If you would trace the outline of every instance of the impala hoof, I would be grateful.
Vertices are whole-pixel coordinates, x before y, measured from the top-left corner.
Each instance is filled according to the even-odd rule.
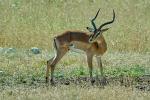
[[[46,83],[50,82],[49,81],[48,77],[46,77]]]
[[[95,82],[95,80],[93,78],[91,81],[92,86]]]
[[[50,82],[53,87],[55,84],[54,80],[51,79]]]

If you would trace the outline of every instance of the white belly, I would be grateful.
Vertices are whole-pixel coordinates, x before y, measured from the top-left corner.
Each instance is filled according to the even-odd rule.
[[[71,42],[71,46],[69,47],[71,51],[80,52],[81,53],[87,50],[90,46],[90,44],[85,43],[76,41],[72,41],[74,42]]]

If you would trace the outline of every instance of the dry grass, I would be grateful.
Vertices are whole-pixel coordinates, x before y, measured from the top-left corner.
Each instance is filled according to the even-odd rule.
[[[25,88],[21,87],[13,88],[8,88],[6,89],[8,90],[1,92],[0,96],[1,100],[44,100],[50,100],[48,99],[55,100],[101,100],[99,99],[104,100],[149,100],[150,98],[150,96],[149,92],[140,91],[136,90],[132,90],[132,88],[123,87],[117,86],[108,86],[103,89],[102,88],[94,87],[84,87],[73,85],[68,86],[62,85],[63,86],[52,87],[48,87],[30,88]]]
[[[149,52],[150,42],[150,32],[149,28],[150,26],[149,22],[150,12],[149,14],[150,0],[144,0],[143,1],[137,0],[130,0],[121,1],[117,0],[113,1],[109,0],[106,1],[102,0],[85,0],[87,1],[79,0],[75,0],[77,1],[71,0],[62,1],[50,0],[7,0],[3,1],[1,0],[0,3],[0,46],[9,47],[29,48],[30,47],[35,46],[46,49],[51,49],[52,39],[55,36],[66,30],[79,30],[88,31],[84,28],[91,25],[89,19],[94,15],[98,8],[101,8],[101,12],[99,17],[97,19],[97,24],[105,21],[111,18],[112,14],[112,9],[115,9],[116,13],[116,20],[112,27],[108,32],[104,34],[106,38],[108,45],[110,51],[114,50],[115,51],[130,51],[145,52]]]

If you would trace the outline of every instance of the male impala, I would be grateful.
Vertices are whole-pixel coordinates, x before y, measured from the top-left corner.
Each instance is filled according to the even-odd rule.
[[[92,71],[93,67],[92,62],[93,56],[96,56],[98,64],[98,65],[100,68],[101,75],[103,78],[104,79],[103,73],[103,69],[101,60],[101,56],[105,53],[107,49],[107,45],[103,36],[102,33],[108,30],[110,28],[104,28],[103,30],[103,27],[114,22],[115,18],[115,13],[113,9],[113,18],[112,20],[105,23],[99,26],[101,27],[97,28],[94,22],[94,21],[97,17],[100,10],[101,9],[99,9],[95,17],[91,20],[91,25],[92,23],[93,28],[91,28],[87,27],[87,28],[91,33],[79,31],[67,31],[59,35],[54,38],[54,47],[56,50],[56,55],[54,57],[47,61],[46,81],[47,83],[49,80],[49,70],[51,67],[51,81],[50,79],[51,84],[54,84],[54,75],[53,77],[55,66],[61,59],[70,49],[70,48],[75,47],[73,48],[79,49],[85,51],[87,58],[87,59],[89,70],[91,82],[92,84],[94,81],[92,77]]]

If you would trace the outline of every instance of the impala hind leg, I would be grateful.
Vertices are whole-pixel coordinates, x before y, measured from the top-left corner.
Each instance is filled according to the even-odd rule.
[[[51,59],[47,61],[47,65],[46,74],[46,83],[50,82],[49,81],[49,73],[50,65],[54,58],[55,57],[51,58]]]
[[[46,75],[49,76],[48,73],[49,75],[49,69],[51,69],[51,81],[50,79],[51,84],[54,84],[54,72],[55,66],[61,59],[66,53],[68,50],[69,49],[61,48],[60,48],[58,52],[57,50],[56,56],[49,60],[47,66],[47,70]]]
[[[100,69],[101,76],[102,78],[101,83],[102,85],[106,85],[106,79],[104,75],[102,63],[101,57],[96,57],[97,59],[98,66]]]
[[[93,78],[92,72],[93,70],[92,59],[93,61],[93,55],[92,54],[88,54],[87,52],[87,59],[89,70],[90,78],[92,86],[94,82],[95,82]]]

